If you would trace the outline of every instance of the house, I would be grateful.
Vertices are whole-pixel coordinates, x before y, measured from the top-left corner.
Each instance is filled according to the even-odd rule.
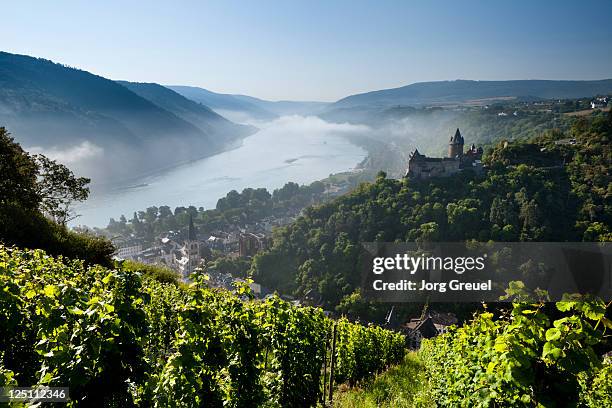
[[[142,251],[136,256],[136,260],[143,263],[148,264],[160,264],[162,259],[161,254],[161,249],[158,247],[152,247],[146,249]]]
[[[121,244],[117,249],[115,256],[120,259],[131,260],[135,260],[140,252],[142,252],[143,248],[141,241],[128,241]]]
[[[259,252],[264,250],[268,248],[270,239],[269,241],[265,234],[259,233],[255,233],[245,232],[239,234],[239,253],[240,257],[248,257],[253,256]]]
[[[454,314],[450,313],[440,313],[432,311],[433,312],[426,312],[419,318],[413,318],[401,328],[407,338],[408,346],[413,349],[417,349],[420,347],[422,339],[435,337],[446,332],[450,326],[458,324],[458,320]]]
[[[210,249],[222,251],[224,248],[224,239],[221,237],[213,235],[210,235],[208,239],[206,240],[206,244]]]
[[[428,315],[424,318],[414,318],[403,326],[403,330],[407,338],[408,347],[412,349],[419,349],[422,339],[435,337],[439,334],[437,329],[434,324],[430,316]]]
[[[174,240],[167,236],[159,239],[159,246],[161,250],[161,254],[162,262],[168,266],[172,266],[174,259],[175,253],[180,249],[180,245]]]
[[[591,101],[591,109],[601,109],[606,108],[609,102],[609,98],[607,97],[598,97]]]

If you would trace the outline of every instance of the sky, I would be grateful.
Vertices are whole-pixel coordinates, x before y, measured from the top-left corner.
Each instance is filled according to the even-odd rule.
[[[612,78],[612,0],[567,1],[563,0],[515,1],[417,1],[309,0],[129,1],[107,0],[103,2],[26,0],[14,1],[1,0],[0,50],[50,59],[113,79],[166,84],[199,86],[216,92],[245,94],[271,100],[309,100],[332,101],[357,93],[400,86],[423,81],[465,79],[493,80],[516,79],[593,79]]]

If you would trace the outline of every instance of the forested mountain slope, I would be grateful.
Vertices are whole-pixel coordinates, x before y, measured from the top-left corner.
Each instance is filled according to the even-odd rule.
[[[462,103],[474,100],[485,99],[526,98],[558,99],[577,98],[612,93],[612,79],[589,81],[549,80],[523,80],[489,81],[460,80],[450,81],[424,82],[416,83],[401,87],[369,92],[348,96],[334,103],[330,108],[370,105],[381,106],[443,104]]]
[[[6,127],[27,150],[53,152],[79,173],[92,177],[97,182],[130,178],[171,165],[209,155],[219,151],[245,129],[228,123],[227,129],[215,128],[214,122],[220,121],[217,116],[211,117],[211,126],[204,126],[205,119],[201,114],[196,125],[142,97],[116,82],[91,73],[42,59],[0,52],[0,126]],[[224,132],[234,129],[229,135]]]
[[[611,182],[612,150],[609,145],[612,134],[612,115],[600,113],[589,119],[577,119],[567,133],[547,132],[529,141],[501,142],[488,151],[485,160],[488,167],[484,177],[467,171],[450,177],[425,181],[388,179],[382,173],[374,183],[361,185],[357,190],[330,203],[308,209],[296,222],[277,232],[272,249],[255,257],[252,268],[255,279],[265,285],[302,295],[313,288],[320,292],[326,307],[349,311],[358,306],[359,298],[354,292],[361,282],[356,259],[362,242],[383,242],[424,240],[437,241],[486,240],[507,241],[609,241],[612,222]],[[575,137],[576,144],[554,142]]]
[[[222,146],[230,141],[241,138],[255,131],[255,127],[235,124],[222,116],[216,113],[202,103],[198,103],[191,100],[170,89],[155,83],[141,83],[122,81],[116,81],[138,95],[184,120],[196,126],[204,132],[211,135],[214,143]]]
[[[213,92],[199,87],[175,85],[167,85],[168,88],[196,102],[201,103],[219,112],[232,112],[252,119],[261,120],[270,120],[275,119],[277,115],[251,102],[252,101],[239,98],[234,95]]]

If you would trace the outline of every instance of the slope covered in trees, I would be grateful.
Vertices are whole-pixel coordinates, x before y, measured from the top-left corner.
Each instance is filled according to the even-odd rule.
[[[155,83],[141,83],[122,81],[117,82],[124,86],[136,94],[148,100],[158,106],[174,114],[178,117],[196,126],[205,133],[211,136],[211,147],[220,148],[234,140],[238,140],[256,131],[255,127],[238,125],[217,114],[207,106],[190,100],[170,89]]]
[[[31,155],[23,150],[3,127],[0,127],[0,201],[0,243],[30,248],[42,248],[53,254],[82,259],[89,263],[110,265],[110,258],[114,250],[110,242],[104,239],[76,233],[67,229],[66,222],[74,216],[70,208],[74,202],[86,199],[89,193],[88,185],[89,179],[75,176],[68,168],[41,155]]]
[[[462,80],[414,83],[403,87],[375,91],[348,96],[334,103],[330,108],[370,105],[384,106],[403,105],[449,104],[481,99],[527,98],[560,99],[575,98],[612,93],[612,79],[586,81],[530,80],[484,81]]]
[[[599,114],[591,118],[575,120],[568,133],[548,132],[529,141],[501,142],[488,151],[485,160],[488,168],[482,177],[467,171],[450,177],[424,181],[387,179],[382,173],[373,184],[362,184],[357,190],[330,203],[308,209],[296,222],[277,232],[272,249],[255,257],[252,267],[253,278],[265,285],[301,294],[315,288],[323,297],[325,306],[343,311],[356,311],[361,307],[359,293],[355,291],[360,282],[360,272],[357,268],[357,254],[362,242],[384,242],[426,240],[435,241],[487,240],[510,241],[609,241],[612,211],[610,197],[612,154],[610,143],[612,132],[612,114]]]
[[[394,106],[390,107],[365,106],[361,107],[330,109],[319,116],[328,121],[339,123],[349,122],[355,124],[366,125],[372,129],[371,138],[382,148],[374,149],[366,147],[370,154],[370,162],[376,164],[376,169],[386,171],[391,177],[401,177],[404,173],[408,153],[418,148],[420,152],[430,156],[439,156],[446,155],[448,150],[448,141],[455,129],[459,128],[465,137],[468,145],[484,146],[502,140],[523,140],[532,138],[551,130],[568,131],[572,119],[563,114],[567,110],[586,109],[591,98],[578,100],[534,102],[501,101],[488,105],[469,106],[458,108]]]
[[[21,55],[0,52],[0,124],[10,129],[24,146],[68,152],[76,146],[82,146],[89,154],[75,170],[87,171],[88,176],[96,177],[96,182],[112,179],[131,177],[187,160],[199,158],[218,152],[229,142],[249,134],[249,128],[226,121],[226,127],[216,126],[218,115],[213,114],[209,120],[199,116],[199,122],[195,124],[141,96],[116,82],[91,73],[42,59]],[[70,159],[76,162],[74,152]],[[173,155],[166,154],[171,148]],[[210,126],[203,125],[208,120]]]

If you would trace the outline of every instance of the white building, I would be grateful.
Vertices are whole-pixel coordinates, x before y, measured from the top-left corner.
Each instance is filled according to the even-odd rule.
[[[137,256],[143,249],[142,244],[138,243],[128,243],[118,248],[115,254],[116,257],[120,259],[135,260]]]

